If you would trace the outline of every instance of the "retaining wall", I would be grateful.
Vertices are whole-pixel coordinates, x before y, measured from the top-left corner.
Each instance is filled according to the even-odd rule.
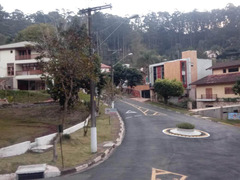
[[[240,104],[238,105],[225,106],[219,107],[214,107],[210,108],[198,109],[190,110],[196,114],[204,116],[216,118],[221,119],[228,119],[228,113],[232,113],[232,112],[236,111],[240,112]]]
[[[31,145],[30,147],[31,142],[29,141],[25,141],[27,142],[24,142],[17,144],[6,147],[0,149],[0,158],[13,156],[23,154],[27,152],[30,149]]]

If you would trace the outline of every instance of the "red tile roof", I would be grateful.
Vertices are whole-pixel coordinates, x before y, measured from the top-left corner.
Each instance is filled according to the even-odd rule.
[[[236,60],[234,61],[229,61],[225,62],[217,63],[211,67],[207,69],[219,69],[231,67],[240,66],[240,60]]]
[[[220,84],[235,83],[239,78],[240,80],[240,73],[230,73],[228,74],[211,75],[210,75],[203,78],[192,83],[190,84],[193,85],[209,85]]]
[[[101,68],[111,68],[111,66],[106,65],[102,63],[101,64]]]

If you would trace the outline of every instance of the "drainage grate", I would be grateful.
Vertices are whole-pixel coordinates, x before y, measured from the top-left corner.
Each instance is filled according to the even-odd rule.
[[[18,180],[24,180],[37,179],[44,178],[44,172],[40,172],[36,173],[24,174],[18,174]]]

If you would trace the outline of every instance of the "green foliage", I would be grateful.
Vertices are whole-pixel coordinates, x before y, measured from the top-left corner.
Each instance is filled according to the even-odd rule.
[[[100,73],[99,75],[99,79],[97,85],[96,84],[97,90],[97,95],[100,96],[105,85],[106,85],[107,81],[108,78],[109,80],[108,74],[103,72],[104,73]]]
[[[238,95],[236,94],[240,95],[240,79],[238,79],[234,85],[232,89],[235,94]]]
[[[8,102],[13,103],[11,102],[18,103],[25,103],[29,102],[33,103],[46,100],[50,98],[49,94],[43,93],[40,91],[35,91],[13,90],[0,90],[0,98],[2,99],[7,98]]]
[[[127,81],[127,85],[131,87],[132,88],[137,85],[141,84],[143,76],[142,78],[142,75],[140,71],[139,71],[135,68],[127,68],[126,67],[125,72],[124,74]]]
[[[240,98],[223,98],[223,101],[226,102],[238,102],[236,101]]]
[[[34,24],[30,26],[29,26],[23,30],[18,33],[16,37],[15,41],[25,41],[40,42],[44,41],[43,37],[49,36],[49,37],[54,35],[56,31],[56,28],[53,26],[49,24],[45,24],[41,23],[42,24]]]
[[[127,82],[127,86],[133,87],[139,84],[141,84],[142,80],[142,74],[135,68],[127,68],[127,67],[120,64],[117,64],[114,68],[114,83],[116,86],[120,85],[121,86],[126,80]]]
[[[66,141],[71,139],[71,135],[69,134],[63,134],[62,138],[64,138],[62,139]]]
[[[164,98],[164,103],[167,104],[168,100],[171,96],[180,96],[182,95],[184,90],[183,86],[181,82],[176,80],[161,79],[157,79],[154,85],[154,89],[158,94]]]
[[[179,106],[179,107],[187,109],[188,107],[188,102],[191,100],[187,98],[188,99],[185,99],[181,100],[178,104],[177,102],[177,106]]]
[[[196,127],[194,125],[190,123],[185,122],[183,123],[177,124],[176,127],[183,129],[193,129]]]
[[[81,81],[86,80],[89,82],[90,79],[97,81],[97,76],[100,69],[100,61],[98,56],[94,55],[90,56],[89,52],[89,48],[90,44],[87,34],[86,27],[78,24],[73,24],[66,29],[59,28],[58,33],[53,36],[49,34],[43,34],[44,38],[43,37],[44,41],[39,43],[36,47],[37,51],[41,52],[40,59],[40,64],[42,65],[42,69],[44,73],[43,79],[47,80],[48,90],[54,100],[59,100],[60,106],[64,109],[74,106],[78,99],[78,93],[81,86]],[[43,57],[51,58],[47,63],[43,61]]]
[[[240,47],[239,35],[240,29],[239,19],[240,13],[240,6],[235,6],[229,3],[225,8],[204,12],[200,12],[196,10],[187,13],[176,11],[172,13],[164,12],[151,12],[145,15],[140,19],[131,20],[114,15],[97,12],[92,15],[93,30],[97,35],[93,37],[100,47],[97,48],[100,56],[105,64],[111,64],[112,60],[112,53],[109,49],[121,49],[125,50],[118,53],[118,58],[124,57],[124,52],[130,52],[135,53],[128,62],[137,67],[143,59],[149,60],[147,55],[149,50],[155,52],[157,58],[159,55],[167,57],[165,59],[172,59],[181,58],[181,52],[185,50],[192,49],[197,50],[199,57],[203,57],[206,50],[213,50],[221,53],[220,58],[225,59],[239,59],[240,53],[239,51]],[[33,24],[37,24],[44,23],[59,27],[63,24],[65,27],[64,20],[68,21],[67,26],[76,21],[82,25],[85,21],[84,16],[73,16],[70,11],[60,12],[58,10],[50,12],[46,14],[40,11],[27,15],[18,10],[10,13],[5,11],[1,5],[0,10],[0,44],[12,42],[18,32]],[[113,34],[112,32],[119,26],[119,28]],[[107,37],[108,41],[104,41]],[[30,32],[29,36],[32,36]]]

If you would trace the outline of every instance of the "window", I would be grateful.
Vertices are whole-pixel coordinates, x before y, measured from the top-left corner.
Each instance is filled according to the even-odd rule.
[[[156,81],[157,77],[157,71],[155,66],[153,69],[153,73],[154,83]]]
[[[225,94],[234,94],[234,93],[232,89],[232,87],[225,87]]]
[[[181,62],[181,66],[183,72],[184,71],[186,70],[186,62]]]
[[[223,69],[223,73],[226,73],[226,69]]]
[[[229,67],[228,72],[238,72],[238,67],[236,68],[230,68]]]
[[[183,75],[182,76],[182,82],[184,86],[186,83],[186,78],[185,77],[187,76]]]
[[[8,76],[13,76],[14,74],[14,65],[12,62],[11,64],[7,64],[7,70]]]
[[[164,78],[164,66],[161,66],[161,70],[162,68],[161,73],[162,73],[161,76],[163,80]]]

